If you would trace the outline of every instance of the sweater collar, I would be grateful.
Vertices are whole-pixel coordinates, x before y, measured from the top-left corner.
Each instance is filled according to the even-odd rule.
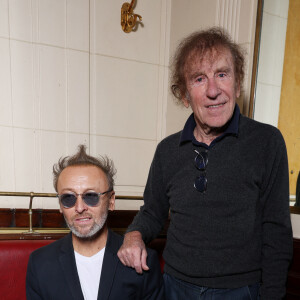
[[[192,113],[186,122],[184,127],[182,133],[181,132],[180,144],[191,141],[195,144],[198,145],[208,145],[198,142],[195,138],[193,133],[195,126],[196,128],[196,123],[194,117],[194,113]],[[238,136],[238,127],[239,123],[240,111],[238,106],[236,103],[233,115],[226,128],[223,134],[219,136],[211,143],[210,147],[227,135],[231,135]]]

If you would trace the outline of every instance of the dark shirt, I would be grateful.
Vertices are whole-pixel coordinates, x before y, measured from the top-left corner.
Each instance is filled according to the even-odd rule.
[[[289,189],[287,155],[284,140],[278,129],[269,125],[260,123],[242,116],[236,109],[233,117],[223,135],[216,139],[213,145],[209,147],[201,143],[196,143],[191,133],[193,128],[191,117],[184,128],[191,128],[167,137],[159,143],[151,166],[144,194],[144,204],[127,231],[140,230],[145,242],[149,242],[159,234],[170,212],[170,223],[168,231],[166,247],[163,255],[166,263],[165,272],[185,281],[201,286],[216,288],[236,288],[262,281],[261,294],[262,299],[282,299],[285,293],[285,285],[288,266],[292,256],[292,234],[289,210]],[[194,166],[195,151],[208,150],[208,163],[206,168],[207,188],[205,193],[198,192],[194,187],[195,178],[199,175],[199,170]],[[236,121],[238,119],[238,133],[233,128]]]

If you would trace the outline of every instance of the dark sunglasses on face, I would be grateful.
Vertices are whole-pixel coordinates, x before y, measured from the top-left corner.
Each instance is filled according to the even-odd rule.
[[[80,195],[85,203],[87,205],[91,207],[96,206],[98,205],[100,200],[100,196],[108,193],[112,191],[112,189],[102,193],[91,192],[81,193],[83,194],[71,193],[57,194],[57,198],[58,197],[60,202],[63,206],[65,208],[70,208],[75,206],[78,196]]]
[[[194,188],[195,186],[196,190],[202,193],[203,193],[206,191],[207,187],[207,179],[205,170],[208,163],[208,153],[204,151],[202,152],[200,152],[196,150],[194,150],[197,154],[197,155],[194,160],[196,168],[201,171],[201,172],[200,176],[197,176],[194,183]]]

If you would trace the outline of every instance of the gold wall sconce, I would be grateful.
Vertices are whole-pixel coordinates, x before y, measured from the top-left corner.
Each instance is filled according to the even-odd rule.
[[[121,8],[121,23],[122,29],[125,33],[129,33],[134,29],[135,29],[137,21],[137,18],[139,18],[139,21],[142,21],[142,17],[140,15],[136,14],[134,14],[133,9],[133,8],[135,5],[135,0],[132,0],[131,3],[126,2],[124,3],[123,4]]]

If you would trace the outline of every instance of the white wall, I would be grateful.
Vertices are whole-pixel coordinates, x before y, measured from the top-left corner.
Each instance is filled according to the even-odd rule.
[[[254,119],[277,127],[278,123],[281,90],[282,76],[284,57],[285,44],[288,14],[289,0],[264,0],[263,18],[260,49],[259,56],[259,64],[257,78],[257,85],[255,97]]]
[[[192,31],[215,25],[223,26],[231,33],[234,39],[248,50],[249,71],[252,67],[252,54],[257,0],[155,0],[147,1],[137,0],[135,12],[143,16],[143,26],[139,26],[137,31],[126,34],[120,28],[120,11],[123,1],[83,0],[0,0],[0,122],[0,191],[45,192],[54,192],[52,185],[52,166],[61,156],[74,153],[78,143],[85,143],[92,155],[106,154],[113,159],[118,170],[116,181],[116,194],[142,195],[149,168],[157,143],[167,135],[181,129],[189,112],[175,105],[169,94],[169,60],[179,40]],[[12,198],[0,198],[0,207],[28,207],[28,199]],[[57,199],[35,199],[34,208],[57,208]],[[140,201],[119,201],[117,208],[139,208]],[[246,80],[246,94],[249,89],[249,80]]]

